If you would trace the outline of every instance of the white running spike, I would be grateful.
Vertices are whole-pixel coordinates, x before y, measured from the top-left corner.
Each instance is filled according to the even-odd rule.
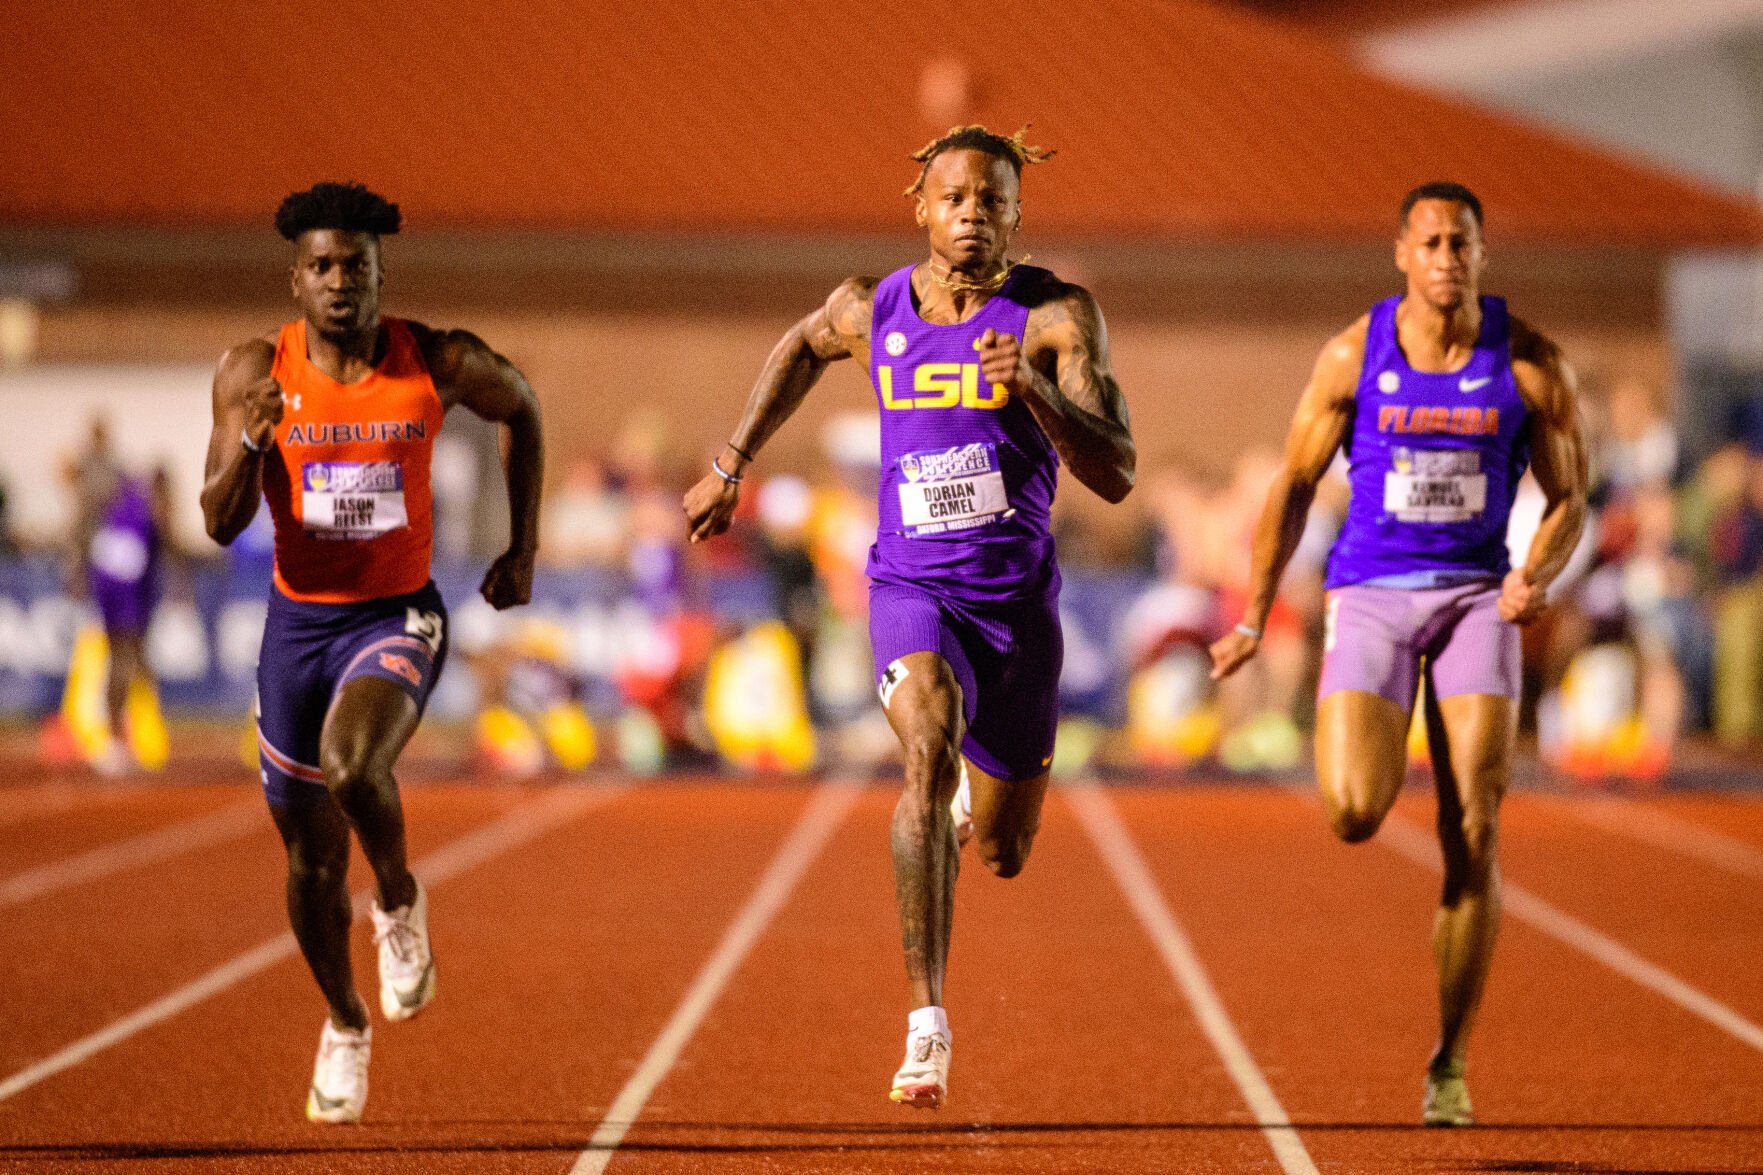
[[[433,999],[436,985],[435,968],[428,937],[426,892],[418,882],[412,904],[386,913],[375,900],[370,907],[377,949],[382,1012],[390,1021],[403,1021],[413,1017]]]

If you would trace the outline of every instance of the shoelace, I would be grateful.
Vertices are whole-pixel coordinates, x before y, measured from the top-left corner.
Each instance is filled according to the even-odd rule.
[[[923,1064],[929,1061],[935,1051],[940,1050],[946,1053],[948,1049],[948,1043],[940,1033],[933,1033],[917,1039],[914,1043],[912,1059],[915,1064]]]
[[[394,956],[401,964],[411,964],[415,958],[417,943],[417,936],[414,930],[405,919],[389,916],[388,921],[375,925],[373,939],[376,944],[389,943]]]

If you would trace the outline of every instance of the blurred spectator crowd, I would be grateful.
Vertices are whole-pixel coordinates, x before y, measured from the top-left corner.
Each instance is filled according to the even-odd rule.
[[[458,683],[436,701],[437,717],[469,721],[479,762],[509,775],[613,760],[635,771],[724,764],[753,769],[859,768],[889,759],[895,748],[872,690],[864,562],[875,528],[877,435],[874,417],[850,413],[827,422],[814,477],[758,464],[727,537],[688,547],[678,502],[711,455],[675,451],[665,421],[636,414],[598,448],[572,451],[554,468],[543,511],[540,598],[533,609],[498,615],[452,591]],[[1553,593],[1554,608],[1525,634],[1523,723],[1545,759],[1573,780],[1660,782],[1686,734],[1750,750],[1763,743],[1763,436],[1736,436],[1696,459],[1683,452],[1659,388],[1621,380],[1584,390],[1594,487],[1586,536]],[[1252,534],[1279,457],[1272,449],[1252,449],[1220,468],[1145,461],[1134,497],[1135,540],[1099,543],[1083,509],[1062,508],[1056,518],[1067,580],[1065,713],[1056,770],[1176,770],[1201,765],[1250,774],[1301,769],[1319,663],[1324,563],[1345,505],[1345,480],[1327,479],[1267,626],[1261,656],[1220,688],[1208,679],[1206,647],[1242,616]],[[492,436],[465,445],[436,476],[440,557],[479,567],[500,541],[492,526],[501,498]],[[66,486],[83,518],[120,476],[99,422],[86,449],[67,460]],[[1512,550],[1521,559],[1543,506],[1528,478],[1514,512]],[[166,538],[167,597],[189,592],[187,567],[215,557],[182,553]],[[546,585],[596,584],[595,602],[545,606]],[[61,552],[69,594],[78,600],[84,551]],[[0,565],[23,558],[8,536],[0,484]],[[140,470],[166,495],[170,475]]]

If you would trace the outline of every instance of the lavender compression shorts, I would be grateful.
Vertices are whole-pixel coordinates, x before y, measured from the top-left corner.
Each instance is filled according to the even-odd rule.
[[[1324,655],[1318,698],[1343,689],[1367,692],[1385,697],[1408,712],[1415,702],[1423,657],[1427,660],[1437,697],[1485,693],[1518,699],[1520,689],[1520,640],[1517,626],[1499,617],[1500,584],[1484,580],[1450,587],[1413,589],[1350,585],[1328,592],[1325,615]]]

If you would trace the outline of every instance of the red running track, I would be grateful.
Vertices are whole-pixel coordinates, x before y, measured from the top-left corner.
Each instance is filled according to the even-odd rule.
[[[368,1119],[361,1127],[313,1127],[299,1116],[323,1009],[300,960],[285,947],[280,850],[267,819],[239,819],[249,788],[0,789],[0,1170],[563,1171],[660,1172],[1763,1172],[1763,872],[1763,798],[1691,795],[1616,802],[1520,793],[1507,803],[1505,876],[1532,918],[1509,915],[1470,1059],[1481,1126],[1457,1132],[1417,1127],[1419,1085],[1435,1022],[1427,936],[1438,875],[1392,845],[1431,823],[1430,799],[1404,796],[1393,828],[1365,847],[1335,844],[1308,797],[1269,788],[1112,789],[1105,794],[1152,894],[1129,901],[1117,848],[1093,838],[1090,794],[1055,791],[1029,870],[1007,883],[967,861],[947,995],[955,1037],[951,1103],[939,1113],[905,1111],[885,1100],[907,1011],[886,847],[892,791],[684,781],[623,787],[413,786],[406,794],[413,855],[430,874],[440,998],[417,1022],[377,1026]],[[1147,900],[1174,917],[1240,1050],[1231,1068],[1140,914]],[[1653,967],[1641,983],[1596,955],[1610,946]],[[370,997],[372,958],[361,926],[356,971]],[[1244,1083],[1265,1082],[1259,1122]],[[1270,1104],[1293,1128],[1264,1131]]]

